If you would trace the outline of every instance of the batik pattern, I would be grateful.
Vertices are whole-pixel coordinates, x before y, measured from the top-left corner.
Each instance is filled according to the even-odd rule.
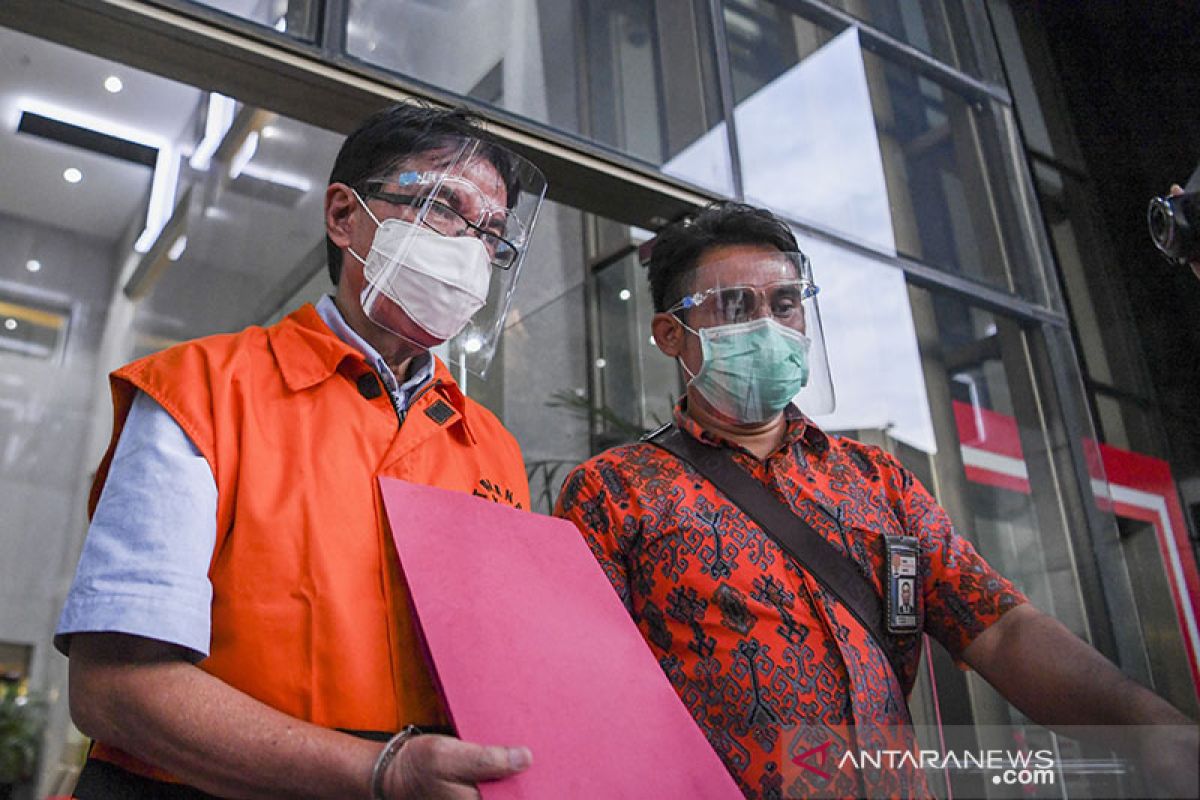
[[[576,468],[566,480],[555,513],[576,523],[679,695],[748,798],[771,800],[819,792],[825,796],[858,796],[866,791],[855,776],[836,772],[827,782],[795,766],[792,760],[825,737],[855,747],[895,746],[894,731],[908,719],[903,705],[917,675],[920,635],[894,636],[888,643],[900,656],[899,683],[892,675],[884,655],[854,617],[706,479],[655,445],[640,443],[611,449]],[[733,443],[711,437],[677,407],[675,423],[688,434],[731,451],[738,464],[763,483],[833,545],[857,563],[883,597],[886,534],[915,536],[920,542],[918,615],[922,628],[958,657],[976,636],[1025,598],[954,531],[947,515],[908,471],[881,449],[826,434],[790,407],[785,442],[763,462]],[[881,776],[888,784],[869,787],[872,794],[913,796],[928,793],[920,774]]]

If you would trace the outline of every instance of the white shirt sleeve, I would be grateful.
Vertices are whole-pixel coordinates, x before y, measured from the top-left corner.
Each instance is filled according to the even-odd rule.
[[[131,634],[183,646],[199,661],[208,655],[210,646],[212,588],[208,575],[216,538],[217,488],[210,466],[175,420],[152,398],[139,391],[134,400],[116,448],[107,479],[86,538],[77,571],[58,624],[54,642],[59,651],[68,654],[70,634],[84,632],[113,632]]]

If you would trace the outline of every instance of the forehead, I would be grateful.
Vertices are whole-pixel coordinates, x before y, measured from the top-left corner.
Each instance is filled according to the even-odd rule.
[[[788,256],[771,246],[742,244],[738,245],[723,245],[709,249],[702,254],[693,275],[693,291],[700,291],[709,288],[732,285],[760,286],[783,280],[797,280],[799,276],[796,266]]]
[[[446,188],[461,189],[477,196],[487,207],[506,208],[507,191],[500,173],[490,161],[482,157],[475,157],[465,160],[457,158],[458,148],[425,152],[406,159],[399,171],[441,172],[462,180],[445,183]]]

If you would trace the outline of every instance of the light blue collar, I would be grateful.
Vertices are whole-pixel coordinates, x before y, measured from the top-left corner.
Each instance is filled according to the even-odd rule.
[[[432,379],[434,371],[433,355],[426,352],[414,358],[410,365],[407,379],[400,383],[380,354],[355,331],[345,320],[331,295],[324,295],[316,305],[316,310],[328,327],[344,342],[359,351],[380,377],[398,414],[402,419],[413,396]]]

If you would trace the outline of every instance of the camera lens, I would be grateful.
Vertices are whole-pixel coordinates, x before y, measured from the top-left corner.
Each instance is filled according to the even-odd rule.
[[[1173,237],[1174,223],[1172,211],[1170,205],[1161,198],[1153,198],[1148,211],[1148,219],[1151,236],[1155,244],[1161,249],[1168,249]]]

